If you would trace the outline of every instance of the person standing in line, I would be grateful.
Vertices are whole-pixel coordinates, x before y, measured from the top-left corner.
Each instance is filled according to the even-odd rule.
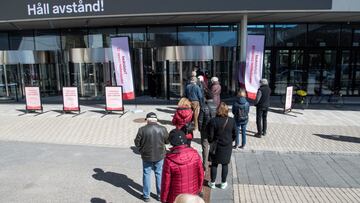
[[[204,171],[203,171],[201,159],[197,151],[187,145],[185,135],[183,131],[176,129],[169,132],[169,140],[171,145],[173,146],[167,154],[164,160],[161,189],[161,202],[173,203],[176,197],[180,194],[184,193],[197,195],[201,192],[204,178]]]
[[[237,128],[237,132],[234,149],[235,147],[235,149],[239,146],[239,149],[240,148],[244,148],[246,143],[246,129],[249,118],[249,115],[248,117],[250,107],[249,103],[246,98],[246,92],[243,88],[238,92],[237,99],[234,103],[232,109],[232,113],[233,113]],[[241,133],[241,145],[240,147],[239,145],[240,141],[240,131]]]
[[[191,103],[191,107],[194,113],[194,119],[195,129],[198,129],[198,118],[200,110],[200,105],[203,104],[204,100],[204,98],[200,88],[197,84],[197,79],[196,77],[192,77],[191,79],[191,83],[186,86],[185,96],[189,99]]]
[[[210,120],[216,116],[216,109],[217,109],[211,96],[209,95],[206,99],[205,103],[201,107],[199,117],[199,129],[201,137],[202,154],[203,166],[204,170],[206,170],[208,163],[209,146],[208,137],[208,132],[207,128]]]
[[[156,96],[156,90],[157,84],[156,75],[154,70],[150,70],[149,74],[148,75],[148,87],[150,94],[151,97],[155,98]]]
[[[260,87],[257,92],[256,100],[255,101],[256,111],[256,115],[257,133],[254,135],[257,137],[265,136],[267,132],[267,117],[268,109],[270,105],[270,98],[271,90],[268,84],[268,80],[266,79],[261,79],[260,82]]]
[[[165,127],[158,124],[157,121],[157,114],[151,112],[146,115],[147,124],[139,129],[136,137],[134,141],[135,145],[138,149],[141,155],[143,162],[143,199],[146,203],[150,201],[151,182],[151,171],[154,170],[156,179],[157,200],[160,200],[161,179],[162,173],[163,161],[166,151],[165,144],[168,144],[168,133]]]
[[[219,82],[219,79],[216,77],[212,77],[211,80],[212,83],[211,90],[213,97],[214,102],[218,108],[218,105],[219,107],[221,101],[220,97],[221,91],[221,86]]]
[[[184,128],[188,122],[189,123],[192,122],[193,116],[193,112],[191,108],[191,103],[187,98],[183,97],[183,99],[182,97],[178,103],[178,106],[172,120],[172,124],[179,130],[183,129],[184,131]],[[193,138],[193,132],[189,129],[187,129],[185,130],[190,132],[186,132],[186,137],[188,141],[189,146],[191,145],[191,141]]]
[[[208,135],[208,139],[210,143],[209,155],[209,159],[212,163],[210,177],[211,175],[211,180],[208,184],[210,188],[215,189],[215,182],[217,174],[217,168],[220,163],[222,165],[221,184],[221,189],[225,189],[227,186],[228,163],[229,164],[232,152],[232,144],[236,137],[236,124],[233,118],[228,117],[228,106],[223,102],[221,102],[217,110],[217,114],[215,118],[211,119],[209,125],[208,129],[209,131]]]

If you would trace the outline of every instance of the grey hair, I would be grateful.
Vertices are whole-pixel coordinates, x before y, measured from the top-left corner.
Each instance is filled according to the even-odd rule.
[[[197,78],[195,77],[191,77],[191,81],[192,83],[196,83],[197,82]]]
[[[260,80],[260,84],[263,85],[268,85],[268,80],[264,78]]]

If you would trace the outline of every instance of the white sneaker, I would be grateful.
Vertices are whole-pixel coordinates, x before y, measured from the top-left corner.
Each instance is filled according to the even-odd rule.
[[[215,189],[216,188],[215,183],[216,182],[210,182],[209,180],[208,185],[209,187],[213,189]]]
[[[228,185],[228,183],[226,182],[223,183],[222,182],[220,188],[222,189],[226,189]]]

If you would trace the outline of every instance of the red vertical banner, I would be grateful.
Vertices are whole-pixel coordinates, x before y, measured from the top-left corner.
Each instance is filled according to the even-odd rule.
[[[245,78],[245,87],[249,98],[255,100],[257,91],[260,86],[260,81],[262,77],[264,51],[264,48],[265,36],[259,35],[248,35],[247,44],[247,57],[246,61]]]
[[[41,100],[40,91],[39,87],[25,87],[26,106],[26,110],[42,110],[42,105]]]
[[[111,38],[112,50],[116,80],[117,86],[122,86],[123,88],[123,99],[126,100],[131,100],[135,98],[134,86],[133,81],[132,70],[132,66],[130,54],[129,43],[129,38],[127,37],[113,37],[115,38]]]

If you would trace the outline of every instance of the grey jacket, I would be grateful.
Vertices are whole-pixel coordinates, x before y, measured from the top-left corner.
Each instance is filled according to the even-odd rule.
[[[148,123],[148,124],[140,128],[139,129],[136,137],[134,141],[135,145],[138,149],[141,154],[141,156],[144,161],[155,162],[163,159],[165,155],[166,151],[165,144],[169,144],[168,137],[168,133],[165,127],[162,126],[156,123]]]

